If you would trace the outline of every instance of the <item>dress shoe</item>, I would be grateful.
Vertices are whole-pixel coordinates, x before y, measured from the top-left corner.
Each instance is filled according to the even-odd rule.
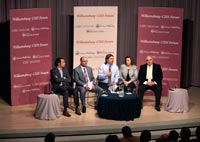
[[[64,110],[63,113],[64,116],[71,117],[71,116],[67,110]]]
[[[86,106],[83,106],[82,109],[82,113],[86,113]]]
[[[143,109],[143,104],[141,104],[141,109]]]
[[[81,115],[81,113],[79,108],[76,108],[75,112],[77,115]]]
[[[161,110],[159,106],[157,106],[154,108],[158,111],[162,111]]]

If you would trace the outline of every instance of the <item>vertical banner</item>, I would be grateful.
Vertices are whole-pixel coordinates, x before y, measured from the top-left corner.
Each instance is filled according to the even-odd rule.
[[[140,7],[138,14],[138,30],[137,53],[137,67],[145,63],[146,55],[150,55],[154,58],[154,62],[160,64],[162,68],[163,72],[163,95],[167,95],[167,90],[172,87],[180,87],[181,64],[182,39],[182,35],[183,13],[183,9],[179,8],[166,8],[156,7],[158,8],[152,7]]]
[[[12,105],[20,105],[24,104],[35,103],[37,98],[37,95],[45,92],[48,87],[49,77],[49,72],[51,68],[52,64],[52,59],[51,54],[52,56],[51,37],[51,9],[47,8],[37,8],[33,9],[16,9],[10,10],[10,48],[11,84],[11,93]]]
[[[111,7],[108,6],[104,7],[74,7],[74,56],[74,61],[73,66],[74,68],[80,64],[80,56],[84,56],[88,57],[89,62],[87,64],[93,68],[93,72],[95,77],[97,76],[99,66],[105,61],[105,55],[109,53],[113,54],[116,60],[117,56],[117,24],[118,8],[116,7]]]

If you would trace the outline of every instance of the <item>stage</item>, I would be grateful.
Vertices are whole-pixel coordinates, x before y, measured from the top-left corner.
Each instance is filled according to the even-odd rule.
[[[194,126],[200,125],[200,110],[199,112],[200,104],[200,99],[199,95],[200,89],[199,87],[192,87],[188,89],[189,95],[189,108],[190,108],[188,113],[173,113],[167,112],[164,108],[167,100],[167,96],[162,96],[161,100],[162,104],[160,113],[154,109],[154,105],[155,96],[144,96],[144,106],[142,110],[140,118],[135,119],[132,121],[122,121],[108,120],[99,118],[95,110],[90,106],[87,107],[87,112],[80,116],[76,115],[74,111],[70,110],[71,117],[70,118],[62,116],[55,120],[41,120],[35,119],[33,115],[35,110],[36,104],[25,105],[19,106],[10,106],[1,99],[0,100],[0,121],[1,119],[0,128],[0,142],[6,141],[5,142],[18,141],[22,142],[29,141],[43,141],[44,135],[48,132],[54,132],[56,135],[56,141],[96,141],[103,141],[107,135],[112,133],[117,135],[121,138],[121,128],[126,125],[130,126],[136,132],[135,135],[139,135],[142,130],[147,129],[151,130],[153,139],[157,137],[160,133],[167,133],[171,129],[175,129],[179,130],[183,126],[189,127],[193,130]]]

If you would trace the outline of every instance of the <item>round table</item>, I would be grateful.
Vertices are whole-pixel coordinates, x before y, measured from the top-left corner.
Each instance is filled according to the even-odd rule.
[[[119,95],[115,93],[111,93],[107,95],[108,96],[104,95],[100,96],[98,102],[97,111],[100,118],[103,118],[117,120],[126,120],[126,121],[130,120],[134,120],[134,118],[139,118],[141,111],[141,105],[140,96],[137,94],[124,94],[124,97],[119,97]]]
[[[37,105],[35,110],[35,114],[34,114],[36,118],[41,119],[48,120],[52,120],[57,118],[60,117],[61,113],[60,105],[60,101],[58,97],[58,95],[54,94],[39,94],[37,97]]]
[[[178,88],[174,89],[176,88],[172,89],[169,89],[168,92],[168,97],[166,105],[166,110],[170,112],[187,112],[189,111],[189,107],[188,105],[189,99],[188,92],[186,89]]]

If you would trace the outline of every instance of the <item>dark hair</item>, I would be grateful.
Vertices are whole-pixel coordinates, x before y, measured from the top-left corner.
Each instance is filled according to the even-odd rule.
[[[105,140],[105,142],[120,142],[120,141],[117,135],[108,135]]]
[[[125,59],[125,65],[126,63],[126,59],[129,58],[130,58],[131,62],[131,65],[133,65],[133,58],[130,56],[126,56]]]
[[[48,134],[46,135],[44,141],[47,142],[55,142],[55,134],[51,132],[50,133],[46,133]]]
[[[186,139],[186,141],[190,139],[191,135],[191,132],[189,128],[185,127],[184,126],[181,130],[180,134],[181,140],[185,141]]]
[[[168,141],[177,141],[179,137],[179,135],[177,131],[175,130],[171,130],[169,133],[168,137]]]
[[[111,54],[107,54],[105,57],[105,64],[106,64],[108,59],[114,55]]]
[[[140,141],[143,142],[149,142],[151,139],[151,134],[149,130],[143,130],[141,133],[140,137]]]
[[[56,67],[59,65],[57,64],[61,62],[61,59],[65,59],[63,57],[59,57],[57,58],[56,59],[54,65]]]
[[[122,129],[122,133],[124,137],[131,137],[132,135],[131,134],[132,132],[130,127],[128,126],[124,126]]]

